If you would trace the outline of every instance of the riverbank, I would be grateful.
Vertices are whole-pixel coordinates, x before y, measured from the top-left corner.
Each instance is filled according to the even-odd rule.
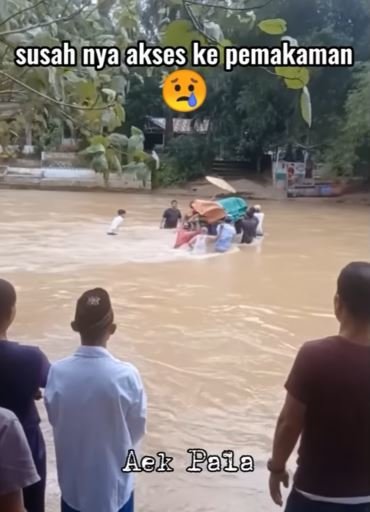
[[[273,187],[271,182],[266,182],[262,183],[246,179],[241,180],[229,180],[229,182],[240,195],[245,198],[255,202],[264,201],[284,201],[288,200],[292,202],[296,201],[301,202],[309,202],[313,204],[318,203],[329,202],[358,205],[358,204],[370,206],[370,190],[347,193],[337,197],[317,197],[295,198],[287,198],[286,193]],[[200,181],[192,182],[180,187],[159,188],[154,191],[158,195],[178,197],[192,197],[211,198],[217,193],[215,187],[204,180]]]
[[[53,191],[98,191],[114,193],[142,193],[168,197],[211,198],[220,191],[204,179],[191,182],[185,184],[167,188],[160,187],[155,189],[151,189],[151,181],[144,183],[131,173],[125,173],[120,176],[113,173],[110,177],[109,188],[105,187],[102,175],[96,173],[92,170],[86,169],[40,168],[23,168],[9,167],[6,173],[0,174],[0,189],[23,189]],[[265,180],[241,179],[228,181],[243,198],[256,202],[263,201],[278,201],[287,200],[286,193],[273,187],[271,181]],[[339,197],[327,198],[308,198],[288,199],[292,201],[310,201],[310,203],[329,201],[338,203],[370,205],[370,189],[361,192],[347,193]]]

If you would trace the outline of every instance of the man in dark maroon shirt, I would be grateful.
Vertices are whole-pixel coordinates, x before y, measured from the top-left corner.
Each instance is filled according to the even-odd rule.
[[[354,262],[345,267],[339,275],[334,303],[335,314],[340,326],[338,335],[304,344],[299,351],[285,386],[287,391],[286,400],[277,423],[274,441],[272,458],[268,461],[270,493],[273,500],[277,505],[282,505],[281,484],[287,487],[289,478],[286,469],[286,464],[300,436],[299,456],[292,491],[287,502],[285,512],[370,512],[370,263]]]
[[[46,466],[46,452],[44,440],[39,426],[40,420],[35,403],[35,399],[40,397],[40,389],[45,387],[50,364],[46,357],[39,348],[8,341],[7,336],[7,331],[15,316],[16,294],[13,286],[7,281],[0,279],[0,407],[9,409],[17,416],[23,428],[31,450],[36,468],[41,480],[23,490],[24,502],[27,512],[44,512],[45,508],[44,502],[45,494]]]

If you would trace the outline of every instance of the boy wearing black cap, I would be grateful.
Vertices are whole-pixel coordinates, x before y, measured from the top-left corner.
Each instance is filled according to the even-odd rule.
[[[121,473],[121,469],[129,450],[134,449],[145,434],[146,416],[146,396],[140,376],[136,368],[130,364],[115,359],[106,348],[109,339],[116,331],[113,311],[108,293],[104,289],[97,288],[86,292],[78,300],[72,329],[80,334],[81,344],[75,354],[52,365],[45,393],[45,402],[50,422],[53,427],[59,483],[62,495],[62,512],[133,512],[133,473]]]

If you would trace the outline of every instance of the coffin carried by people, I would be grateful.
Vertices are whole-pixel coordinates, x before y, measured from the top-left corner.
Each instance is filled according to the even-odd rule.
[[[192,210],[189,215],[189,216],[198,214],[201,220],[208,224],[212,224],[221,220],[227,215],[223,207],[218,203],[220,202],[205,200],[198,199],[191,202],[191,206]]]
[[[216,202],[223,208],[227,215],[229,217],[235,222],[236,222],[245,216],[246,212],[247,212],[248,206],[247,202],[243,199],[239,197],[229,197],[227,198],[220,199]]]

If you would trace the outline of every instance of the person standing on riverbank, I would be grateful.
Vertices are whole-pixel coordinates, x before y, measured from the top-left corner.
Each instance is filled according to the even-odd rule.
[[[146,419],[146,396],[139,373],[133,365],[115,359],[106,348],[108,340],[115,332],[114,315],[109,295],[105,290],[98,288],[84,293],[78,300],[72,329],[80,334],[81,345],[74,354],[52,365],[45,392],[45,402],[49,419],[53,429],[57,463],[58,478],[62,496],[62,512],[134,512],[134,474],[120,471],[130,449],[135,449],[145,433]]]
[[[117,235],[120,228],[123,223],[126,213],[126,211],[122,209],[119,209],[115,218],[113,219],[107,234],[110,235]]]
[[[24,512],[24,503],[22,491],[25,487],[31,486],[40,480],[34,464],[31,451],[23,429],[16,415],[8,409],[0,408],[0,511],[5,512]]]
[[[24,501],[27,512],[44,512],[45,506],[46,458],[46,449],[44,439],[40,427],[40,418],[34,400],[41,398],[40,388],[45,387],[50,364],[43,352],[37,347],[19,344],[8,340],[8,330],[14,320],[16,312],[16,292],[12,284],[0,278],[0,407],[11,410],[18,418],[23,428],[32,453],[35,465],[40,476],[40,480],[32,485],[26,487],[23,492]]]
[[[182,217],[181,211],[179,210],[177,201],[173,200],[171,203],[171,207],[167,208],[164,212],[162,218],[160,228],[163,229],[176,229],[181,221]]]
[[[334,303],[335,315],[340,325],[338,335],[304,344],[299,351],[285,386],[287,391],[286,401],[278,419],[274,438],[272,458],[267,462],[270,473],[270,495],[277,505],[282,505],[281,484],[287,487],[289,478],[286,469],[286,464],[300,436],[298,467],[294,479],[293,489],[287,501],[285,512],[369,512],[370,504],[370,262],[353,262],[344,268],[339,275]]]

